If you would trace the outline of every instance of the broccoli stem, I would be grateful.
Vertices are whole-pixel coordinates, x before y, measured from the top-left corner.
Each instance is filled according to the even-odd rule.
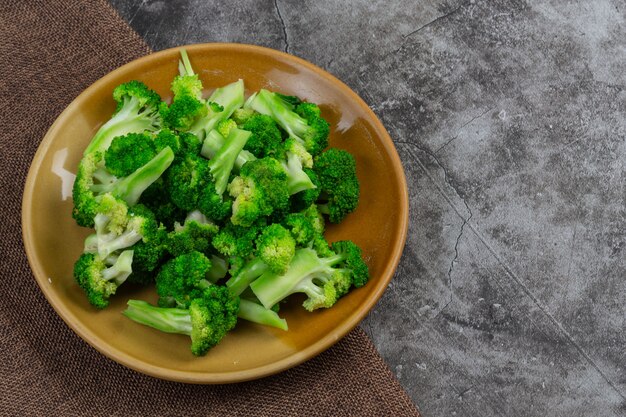
[[[303,292],[309,296],[319,294],[320,290],[314,283],[315,280],[323,280],[331,275],[334,269],[331,267],[346,259],[346,255],[339,254],[324,258],[320,258],[313,249],[304,248],[296,251],[294,256],[286,273],[282,274],[267,272],[250,284],[250,288],[265,307],[270,308],[291,294],[298,292]]]
[[[259,258],[255,258],[247,264],[240,270],[238,274],[228,280],[226,284],[234,295],[239,295],[257,278],[269,270],[268,265]]]
[[[220,133],[216,130],[212,130],[204,141],[202,146],[201,155],[208,159],[212,159],[222,147],[226,141]],[[246,150],[241,150],[237,156],[234,163],[233,170],[238,173],[241,168],[245,163],[256,159],[256,157],[250,152]]]
[[[132,250],[127,250],[122,252],[112,266],[103,270],[102,275],[103,279],[107,281],[114,281],[118,286],[125,282],[128,277],[132,272],[132,263],[134,251]]]
[[[203,141],[207,137],[208,133],[214,129],[220,121],[229,118],[234,111],[243,105],[244,99],[244,88],[243,79],[238,81],[217,89],[213,93],[207,100],[207,106],[210,106],[210,103],[217,103],[224,109],[207,118],[202,118],[191,127],[189,132],[194,134]]]
[[[311,179],[303,170],[301,161],[296,155],[290,152],[286,152],[287,157],[287,161],[282,163],[283,167],[287,174],[287,182],[289,194],[292,195],[305,190],[317,188]]]
[[[127,309],[122,314],[134,321],[141,324],[154,328],[163,332],[170,333],[183,334],[191,336],[192,328],[191,316],[188,310],[174,308],[156,307],[144,301],[138,300],[129,300]]]
[[[251,134],[250,132],[235,128],[230,131],[229,135],[224,144],[209,162],[208,165],[215,182],[215,189],[217,194],[221,196],[225,191],[228,184],[228,180],[237,157],[245,145]]]
[[[258,93],[254,99],[250,100],[246,103],[251,108],[259,113],[273,117],[276,122],[292,137],[301,144],[304,145],[304,141],[302,137],[310,128],[306,120],[301,117],[291,109],[294,107],[280,98],[280,96],[262,88]]]
[[[284,318],[280,318],[277,313],[258,304],[252,301],[241,299],[238,313],[238,317],[251,322],[278,328],[287,332],[288,328],[287,322]]]
[[[140,133],[146,130],[152,131],[156,130],[156,117],[144,114],[141,110],[138,99],[134,97],[125,99],[120,110],[111,117],[111,119],[101,126],[85,150],[83,155],[87,155],[94,152],[102,152],[106,151],[115,137],[123,136],[129,133]]]
[[[174,153],[170,147],[166,147],[149,162],[128,176],[115,183],[111,191],[113,195],[124,200],[131,206],[135,205],[144,191],[164,173],[171,164],[174,159]]]
[[[211,266],[210,270],[206,273],[206,278],[209,282],[214,283],[226,276],[228,269],[228,265],[226,261],[222,258],[212,254],[210,258],[211,262]]]
[[[180,49],[181,59],[182,59],[179,63],[179,74],[182,76],[194,75],[195,74],[192,67],[185,49]]]

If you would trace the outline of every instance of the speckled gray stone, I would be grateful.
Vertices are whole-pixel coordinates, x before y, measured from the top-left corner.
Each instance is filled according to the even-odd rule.
[[[226,5],[201,1],[115,1],[111,2],[155,50],[195,42],[225,41],[258,44],[294,53],[332,72],[358,92],[372,107],[392,135],[406,170],[410,196],[411,216],[408,240],[398,271],[387,292],[362,325],[425,416],[479,415],[532,416],[626,415],[626,260],[626,5],[619,0],[579,1],[428,1],[258,2],[237,0]]]

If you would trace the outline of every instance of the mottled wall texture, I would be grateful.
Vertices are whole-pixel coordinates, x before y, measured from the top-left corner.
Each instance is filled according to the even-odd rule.
[[[357,91],[380,117],[394,139],[408,178],[411,209],[409,236],[403,258],[391,286],[362,325],[425,416],[609,416],[626,414],[625,325],[626,279],[626,4],[619,0],[579,1],[398,1],[244,1],[222,2],[193,1],[111,0],[120,13],[155,50],[196,42],[237,42],[263,45],[298,55],[330,71]]]

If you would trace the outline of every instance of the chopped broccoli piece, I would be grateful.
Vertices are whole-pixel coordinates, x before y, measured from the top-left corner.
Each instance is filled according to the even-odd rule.
[[[296,242],[289,231],[279,224],[272,224],[263,230],[256,240],[256,254],[262,261],[266,263],[272,272],[279,273],[284,273],[287,269],[291,260],[295,253]]]
[[[138,323],[152,327],[163,332],[183,334],[191,336],[191,350],[194,355],[201,356],[206,354],[208,350],[220,342],[227,333],[234,328],[237,322],[237,316],[240,301],[238,297],[233,297],[228,288],[221,286],[209,286],[190,302],[189,309],[156,307],[146,302],[138,300],[128,300],[128,308],[122,313],[127,317]]]
[[[287,332],[288,328],[286,320],[279,317],[277,313],[271,309],[267,309],[263,306],[253,301],[248,300],[241,298],[239,308],[238,317],[251,322],[278,328]]]
[[[281,133],[277,125],[272,118],[266,115],[256,114],[246,120],[242,128],[247,131],[251,131],[251,136],[244,148],[249,151],[257,157],[262,158],[266,156],[271,156],[280,151],[282,140]]]
[[[222,135],[216,130],[211,130],[202,145],[201,155],[209,159],[213,158],[224,145],[226,141]],[[235,160],[233,168],[233,172],[239,172],[242,166],[247,162],[258,159],[253,154],[245,150],[240,151]]]
[[[207,274],[210,270],[212,266],[211,261],[203,254],[196,251],[192,251],[179,256],[168,261],[161,269],[156,278],[156,290],[159,297],[158,305],[168,307],[175,306],[183,308],[188,308],[191,300],[197,297],[203,290],[211,285],[211,282],[207,280]]]
[[[78,284],[85,292],[90,303],[95,307],[102,309],[109,305],[109,298],[114,295],[118,287],[125,282],[128,277],[132,272],[133,250],[125,250],[115,260],[111,266],[107,266],[107,260],[94,253],[83,253],[74,265],[74,276]]]
[[[250,284],[250,288],[266,308],[270,308],[291,294],[298,292],[306,294],[308,298],[303,304],[304,308],[310,311],[320,308],[328,308],[335,304],[338,298],[347,292],[351,285],[361,286],[370,278],[367,266],[362,259],[360,248],[350,241],[342,241],[333,245],[336,254],[328,257],[320,257],[314,249],[306,248],[298,249],[286,273],[281,275],[271,272],[267,272]]]
[[[235,295],[240,295],[243,291],[247,289],[252,282],[269,270],[268,265],[259,258],[254,258],[238,270],[237,274],[233,274],[231,278],[226,282],[226,286],[228,286]]]
[[[167,249],[170,254],[175,257],[194,251],[200,252],[206,255],[210,253],[212,239],[218,233],[219,227],[209,220],[197,210],[188,215],[183,225],[176,223],[173,231],[168,234]]]
[[[346,151],[334,148],[330,148],[315,158],[314,167],[313,168],[319,179],[321,191],[320,200],[325,202],[319,205],[320,211],[329,215],[330,222],[339,223],[348,214],[355,210],[358,204],[359,196],[359,183],[356,173],[356,166],[354,158],[351,154]]]

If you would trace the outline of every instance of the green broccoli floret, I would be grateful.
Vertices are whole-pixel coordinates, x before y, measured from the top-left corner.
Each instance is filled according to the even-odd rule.
[[[317,205],[312,204],[300,212],[302,214],[306,216],[312,224],[315,232],[321,235],[324,233],[325,227],[325,223],[324,218],[318,209]]]
[[[163,229],[159,227],[151,211],[144,206],[138,205],[128,209],[126,220],[120,220],[116,219],[116,214],[121,216],[122,211],[116,209],[114,211],[102,209],[95,217],[94,221],[97,238],[97,250],[100,257],[104,259],[115,252],[129,248],[141,240],[146,245],[140,250],[142,259],[159,258],[162,256],[163,247],[162,234]]]
[[[293,195],[306,190],[311,190],[317,188],[308,174],[303,170],[303,166],[312,167],[312,156],[300,145],[292,138],[289,138],[285,142],[282,147],[285,159],[281,163],[287,175],[289,194]]]
[[[94,306],[101,309],[109,305],[109,298],[114,295],[118,287],[125,282],[132,271],[133,254],[133,250],[125,250],[118,256],[108,260],[94,253],[83,253],[76,262],[74,266],[74,276],[78,284],[85,292],[90,303]]]
[[[192,211],[198,208],[198,200],[201,193],[208,187],[210,187],[210,174],[207,160],[191,153],[186,153],[183,157],[176,161],[165,174],[165,186],[172,202],[181,209],[188,211]]]
[[[144,205],[153,212],[157,222],[161,223],[169,230],[173,229],[176,222],[184,222],[188,212],[175,205],[171,200],[167,191],[163,177],[161,177],[143,192],[140,198],[139,203]]]
[[[81,161],[73,187],[73,199],[74,203],[73,216],[80,226],[93,227],[94,218],[102,195],[108,193],[123,200],[130,206],[135,205],[143,192],[167,170],[175,156],[170,148],[166,147],[147,163],[126,177],[118,178],[107,171],[104,167],[104,154],[100,152],[94,152],[84,156]]]
[[[345,216],[355,210],[358,204],[359,196],[359,183],[356,173],[356,166],[354,158],[351,154],[344,150],[330,148],[315,158],[314,166],[314,170],[318,177],[320,184],[321,191],[319,208],[324,214],[328,214],[331,222],[338,223],[342,221]]]
[[[333,246],[335,254],[328,257],[320,257],[314,249],[306,248],[298,249],[286,273],[281,275],[268,271],[250,284],[250,288],[266,308],[270,308],[291,294],[299,292],[306,294],[308,298],[302,305],[309,311],[321,308],[328,308],[335,304],[338,298],[347,292],[351,285],[362,286],[370,278],[367,266],[362,259],[360,248],[350,241],[336,242]]]
[[[129,133],[140,133],[146,131],[158,131],[162,126],[161,112],[165,106],[158,94],[139,81],[131,81],[120,85],[113,92],[113,97],[117,104],[116,110],[111,119],[101,126],[85,150],[84,156],[95,152],[105,152],[114,138],[119,136],[123,136]]]
[[[180,148],[179,138],[169,130],[162,130],[156,136],[148,132],[138,133],[130,133],[124,136],[120,136],[115,138],[105,153],[105,167],[108,172],[118,177],[124,177],[129,175],[149,162],[161,151],[166,147],[170,147],[175,154]]]
[[[239,175],[228,186],[228,190],[231,196],[235,198],[232,208],[231,222],[236,225],[249,226],[258,219],[270,215],[275,211],[285,211],[289,204],[289,193],[287,185],[287,175],[279,162],[274,159],[267,157],[246,163],[242,168]]]
[[[300,211],[305,209],[313,204],[318,200],[321,193],[321,185],[318,178],[313,169],[303,168],[304,173],[308,176],[311,182],[315,187],[304,190],[294,194],[290,197],[291,207],[291,211],[294,212]]]
[[[208,350],[220,342],[227,333],[234,328],[237,322],[237,314],[239,310],[239,297],[233,297],[228,288],[221,286],[210,286],[203,291],[189,303],[189,309],[156,307],[146,302],[138,300],[129,300],[127,309],[123,312],[125,316],[138,323],[152,327],[163,332],[183,334],[191,336],[191,350],[194,355],[201,356],[206,354]]]
[[[247,107],[252,109],[259,113],[270,116],[293,138],[303,145],[307,151],[313,155],[317,155],[328,146],[329,125],[321,116],[321,112],[318,106],[312,103],[301,103],[296,106],[292,103],[285,100],[285,96],[262,89],[246,103]]]
[[[187,217],[183,225],[176,223],[173,231],[168,234],[167,249],[172,256],[176,257],[189,252],[196,251],[208,255],[210,251],[212,239],[217,234],[219,227],[209,220],[202,214],[198,211],[193,211]]]
[[[245,124],[248,119],[258,113],[253,110],[249,108],[240,108],[235,110],[231,116],[232,119],[237,125],[241,127]]]
[[[170,260],[164,264],[156,278],[156,290],[159,297],[158,305],[168,307],[175,306],[187,309],[192,299],[198,297],[203,290],[211,285],[211,282],[207,280],[207,274],[210,270],[212,266],[211,261],[203,254],[196,251],[192,251],[179,256]]]
[[[288,328],[286,320],[278,316],[277,312],[266,308],[256,302],[242,298],[239,306],[238,317],[245,320],[255,323],[278,328],[287,332]]]
[[[255,224],[245,227],[234,225],[229,222],[214,236],[212,243],[214,248],[221,254],[228,257],[236,257],[247,258],[253,255],[255,240],[266,224],[264,221],[260,221]]]
[[[281,133],[277,125],[270,116],[259,114],[255,114],[247,119],[243,125],[243,129],[251,132],[251,136],[244,148],[249,151],[257,157],[262,158],[266,156],[271,156],[280,151],[282,140]]]
[[[262,261],[266,263],[271,271],[277,273],[284,273],[287,269],[291,260],[295,253],[296,242],[289,231],[279,224],[272,224],[263,230],[256,240],[256,254]]]
[[[307,246],[313,239],[316,233],[315,227],[310,219],[302,213],[291,213],[286,216],[282,223],[284,227],[288,229],[298,246]]]
[[[215,190],[218,195],[223,195],[226,189],[230,175],[236,160],[252,133],[245,130],[241,130],[236,128],[231,128],[223,146],[218,151],[209,161],[208,166],[215,184]]]
[[[202,145],[201,155],[211,160],[225,144],[226,140],[217,130],[211,130]],[[235,160],[233,168],[233,171],[238,173],[243,165],[247,162],[257,159],[252,153],[245,150],[240,151]]]
[[[199,118],[187,129],[182,129],[197,136],[200,140],[204,141],[210,131],[216,128],[217,124],[221,121],[229,118],[233,111],[242,106],[244,102],[244,88],[243,79],[217,89],[213,93],[206,101],[207,113],[205,116]]]

